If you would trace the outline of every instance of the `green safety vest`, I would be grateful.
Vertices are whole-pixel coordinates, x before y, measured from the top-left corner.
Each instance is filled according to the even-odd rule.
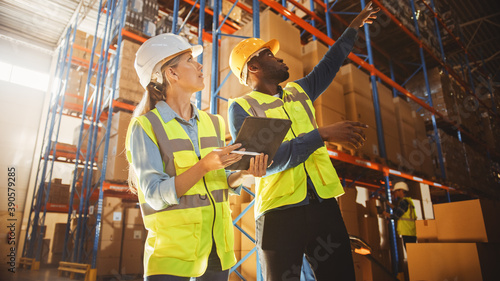
[[[411,198],[409,197],[405,197],[401,200],[407,200],[409,204],[408,207],[407,211],[398,219],[397,226],[397,231],[399,235],[410,236],[416,236],[416,226],[415,221],[417,217],[414,204]]]
[[[215,241],[218,255],[220,259],[223,271],[228,269],[236,263],[234,251],[234,235],[230,207],[228,201],[228,187],[226,174],[224,169],[220,169],[209,172],[183,195],[179,199],[179,204],[170,206],[161,210],[155,210],[146,202],[142,189],[138,187],[138,197],[145,226],[148,232],[144,253],[144,276],[166,274],[187,277],[197,277],[202,275],[206,270],[213,241]],[[156,108],[144,115],[132,119],[127,135],[126,146],[128,160],[131,162],[130,145],[130,134],[132,125],[138,122],[145,132],[158,147],[163,161],[164,172],[171,177],[181,174],[193,166],[199,161],[191,141],[185,131],[175,118],[165,124]],[[224,122],[221,116],[209,114],[199,110],[198,133],[198,142],[202,159],[215,148],[224,146]]]
[[[283,206],[299,203],[304,200],[307,194],[307,174],[311,178],[317,193],[323,199],[332,198],[342,195],[344,191],[336,172],[329,157],[327,149],[323,146],[310,155],[306,161],[295,167],[272,175],[256,179],[255,216],[257,217],[269,210]],[[317,125],[315,117],[315,111],[312,102],[302,88],[296,83],[288,83],[283,90],[283,99],[255,91],[236,99],[231,99],[228,103],[237,102],[250,116],[290,119],[293,124],[285,137],[284,141],[288,141],[317,129]]]

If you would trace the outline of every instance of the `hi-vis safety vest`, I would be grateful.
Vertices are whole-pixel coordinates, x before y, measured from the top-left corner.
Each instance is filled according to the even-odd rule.
[[[164,274],[188,277],[199,277],[206,271],[208,260],[212,247],[212,240],[216,243],[217,253],[224,271],[236,263],[234,251],[234,235],[230,207],[228,201],[228,187],[225,169],[220,169],[209,172],[183,195],[179,199],[179,204],[170,206],[162,210],[155,210],[147,203],[140,187],[138,189],[138,197],[145,226],[148,232],[144,253],[144,276]],[[133,119],[130,125],[126,140],[127,158],[131,161],[129,141],[132,124],[137,121],[150,138],[159,148],[163,162],[165,173],[172,177],[183,173],[199,161],[191,141],[185,131],[175,118],[165,124],[156,108],[144,115]],[[202,159],[215,148],[224,146],[223,138],[225,131],[223,118],[199,110],[198,133],[198,142]]]
[[[398,219],[397,226],[397,231],[399,235],[410,236],[416,236],[416,226],[415,221],[417,217],[414,204],[411,198],[409,197],[405,197],[401,200],[407,200],[409,204],[408,203],[408,208],[406,212]]]
[[[269,210],[279,207],[298,203],[305,199],[307,192],[307,174],[311,178],[318,195],[324,199],[336,197],[342,195],[344,191],[336,172],[332,164],[325,145],[315,151],[304,163],[279,173],[256,179],[255,217],[257,217]],[[255,91],[248,94],[243,97],[228,101],[231,103],[236,101],[250,116],[290,119],[292,123],[291,129],[285,137],[284,141],[290,141],[296,137],[301,136],[317,128],[314,106],[308,96],[297,83],[288,83],[284,89],[282,99]]]

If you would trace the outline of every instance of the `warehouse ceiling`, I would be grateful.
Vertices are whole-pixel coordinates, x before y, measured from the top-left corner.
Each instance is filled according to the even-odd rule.
[[[78,29],[94,34],[99,1],[93,0],[0,0],[0,30],[1,36],[21,41],[51,50],[55,49],[60,39],[65,33],[67,27],[74,23],[77,16],[79,20]],[[436,5],[445,7],[451,4],[451,8],[457,18],[457,23],[463,30],[464,44],[468,50],[473,71],[490,73],[494,81],[500,81],[500,5],[498,0],[483,0],[479,1],[461,0],[435,0]],[[454,64],[460,64],[464,62],[463,50],[452,40],[444,41],[449,61]],[[336,8],[341,6],[343,10],[359,10],[359,0],[338,0]],[[172,7],[174,0],[159,0],[159,3],[168,8]],[[188,7],[181,16],[189,12],[189,4],[184,0],[180,4]],[[190,21],[197,22],[197,15],[192,15]],[[210,19],[207,17],[206,29],[210,29]],[[252,2],[248,0],[244,0],[247,4]],[[346,20],[350,21],[349,15]],[[390,40],[387,45],[391,44]]]

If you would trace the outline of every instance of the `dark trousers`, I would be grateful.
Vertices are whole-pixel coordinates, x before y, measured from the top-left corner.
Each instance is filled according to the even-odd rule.
[[[349,238],[336,199],[328,199],[320,203],[312,202],[308,205],[272,211],[260,217],[256,223],[256,235],[260,261],[265,281],[299,281],[300,277],[303,254],[305,253],[317,280],[339,280],[344,281],[355,280],[354,268]]]

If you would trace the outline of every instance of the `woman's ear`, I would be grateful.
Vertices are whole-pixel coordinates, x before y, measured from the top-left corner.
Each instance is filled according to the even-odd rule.
[[[179,78],[175,70],[171,67],[168,67],[164,69],[165,73],[165,74],[169,82],[170,81],[175,81],[179,79]]]

